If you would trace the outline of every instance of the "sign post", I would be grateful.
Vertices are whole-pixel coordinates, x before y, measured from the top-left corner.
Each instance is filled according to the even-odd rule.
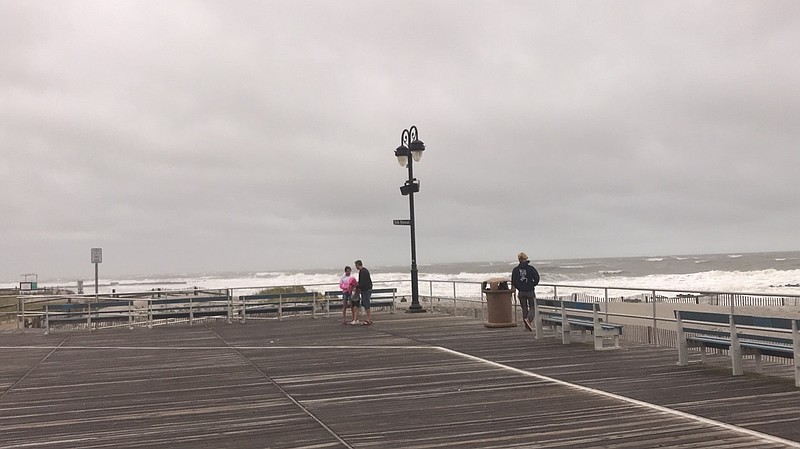
[[[98,268],[100,263],[102,263],[102,248],[91,248],[91,261],[95,266],[95,302],[98,303],[98,278],[99,270]]]

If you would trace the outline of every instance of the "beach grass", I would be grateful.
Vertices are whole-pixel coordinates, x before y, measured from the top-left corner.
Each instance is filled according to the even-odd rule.
[[[264,289],[259,291],[258,295],[286,294],[291,293],[306,293],[307,291],[304,286],[284,286],[280,287],[275,287]]]

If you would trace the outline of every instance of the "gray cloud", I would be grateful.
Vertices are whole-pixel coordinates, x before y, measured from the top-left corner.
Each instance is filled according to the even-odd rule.
[[[797,185],[800,97],[800,7],[794,2],[494,2],[240,1],[236,2],[72,1],[54,3],[10,0],[0,4],[0,188],[0,279],[15,280],[19,273],[38,272],[45,277],[87,275],[90,247],[104,247],[104,270],[117,274],[328,267],[362,258],[372,266],[409,263],[408,228],[392,226],[391,219],[408,217],[408,202],[397,191],[406,176],[392,155],[403,128],[416,123],[428,149],[415,170],[423,188],[417,198],[419,263],[511,259],[521,248],[536,258],[642,255],[796,249]]]

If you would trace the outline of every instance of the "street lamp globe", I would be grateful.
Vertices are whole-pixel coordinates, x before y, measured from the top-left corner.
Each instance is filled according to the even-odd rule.
[[[408,164],[408,157],[409,149],[403,145],[400,145],[395,151],[395,155],[397,159],[400,166],[405,168]],[[414,159],[417,160],[419,159]]]
[[[415,162],[419,162],[421,160],[425,146],[423,142],[417,139],[409,144],[409,150]]]

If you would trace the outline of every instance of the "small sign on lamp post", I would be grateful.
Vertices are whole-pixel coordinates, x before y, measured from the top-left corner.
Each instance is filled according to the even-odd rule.
[[[92,248],[91,251],[91,263],[93,263],[97,264],[102,263],[102,248]]]
[[[91,248],[91,261],[95,266],[95,302],[98,302],[98,277],[99,271],[98,267],[101,262],[102,264],[102,248]]]

